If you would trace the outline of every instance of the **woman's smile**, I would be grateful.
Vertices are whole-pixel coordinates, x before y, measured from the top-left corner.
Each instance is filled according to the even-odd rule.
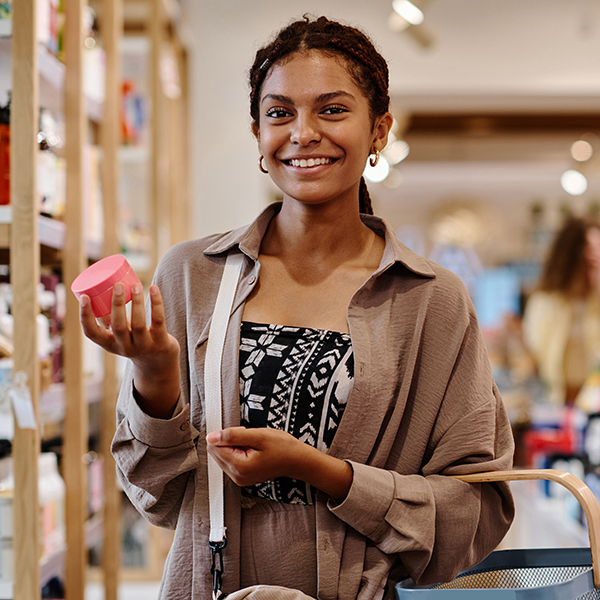
[[[292,167],[296,167],[304,169],[317,167],[323,165],[327,165],[332,164],[338,160],[324,157],[320,158],[318,157],[314,158],[310,158],[290,159],[284,159],[282,162]]]

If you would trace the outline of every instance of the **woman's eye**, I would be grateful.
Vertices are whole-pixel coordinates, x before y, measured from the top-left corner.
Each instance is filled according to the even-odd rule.
[[[331,106],[324,109],[323,113],[326,114],[331,115],[335,115],[344,113],[349,111],[344,107],[340,106]]]
[[[266,112],[266,116],[268,117],[279,118],[284,118],[292,115],[291,114],[291,113],[285,109],[281,108],[271,108]]]

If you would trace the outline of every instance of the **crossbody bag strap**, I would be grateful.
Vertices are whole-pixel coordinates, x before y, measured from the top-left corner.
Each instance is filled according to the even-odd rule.
[[[223,349],[236,291],[244,261],[244,254],[230,251],[225,265],[209,331],[204,370],[206,433],[222,430],[222,388],[221,381]],[[212,551],[212,563],[211,572],[213,576],[214,588],[213,597],[221,596],[221,578],[223,570],[222,551],[226,544],[226,528],[224,522],[224,505],[223,472],[211,455],[208,455],[208,483],[210,514],[210,522],[209,545]]]

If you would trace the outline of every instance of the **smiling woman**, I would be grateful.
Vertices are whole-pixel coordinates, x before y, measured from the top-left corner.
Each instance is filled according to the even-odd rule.
[[[513,517],[513,504],[507,484],[467,484],[446,475],[510,469],[513,449],[510,427],[494,382],[472,305],[459,278],[401,245],[388,224],[374,216],[362,172],[386,145],[390,126],[387,65],[365,33],[323,17],[293,22],[257,53],[250,75],[250,109],[261,158],[258,164],[283,192],[283,203],[271,205],[248,227],[175,246],[161,259],[151,291],[149,327],[140,290],[134,290],[130,325],[126,317],[123,285],[115,286],[110,331],[95,323],[88,301],[82,300],[81,319],[86,335],[106,349],[130,358],[117,406],[118,428],[112,447],[121,480],[134,505],[153,523],[177,529],[161,586],[160,599],[208,598],[215,583],[228,592],[255,585],[284,586],[294,596],[335,600],[379,600],[393,597],[393,581],[408,574],[419,583],[444,581],[481,560],[500,542]],[[240,260],[242,267],[226,328],[221,379],[224,429],[208,432],[205,369],[208,336],[227,258]],[[210,572],[208,462],[214,460],[225,474],[225,515],[227,534],[223,579]],[[268,597],[285,598],[280,586]]]

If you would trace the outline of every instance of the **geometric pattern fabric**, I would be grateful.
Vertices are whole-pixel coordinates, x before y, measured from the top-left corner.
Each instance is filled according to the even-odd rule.
[[[242,322],[239,364],[241,422],[246,428],[265,427],[283,430],[300,440],[324,452],[329,449],[342,417],[352,386],[354,375],[354,363],[350,334],[317,329]],[[305,482],[283,477],[242,489],[243,493],[281,502],[297,504],[313,504],[314,491]]]

